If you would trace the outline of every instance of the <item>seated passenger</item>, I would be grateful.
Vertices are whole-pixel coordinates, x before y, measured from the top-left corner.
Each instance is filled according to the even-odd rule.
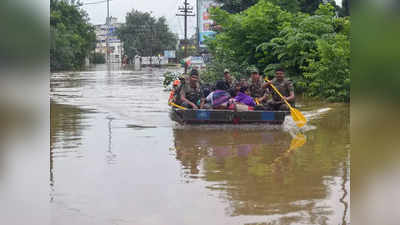
[[[239,80],[241,81],[239,82],[240,84],[240,86],[249,86],[249,84],[247,80],[243,78]]]
[[[185,84],[181,87],[180,94],[180,99],[182,102],[182,106],[188,108],[196,109],[203,108],[205,101],[204,95],[201,89],[201,87],[198,76],[199,75],[197,70],[192,70],[190,74],[189,81],[190,82],[185,82]]]
[[[202,84],[201,87],[202,90],[204,94],[204,96],[208,96],[213,90],[214,87],[212,87],[214,86],[208,83],[204,83],[206,84]]]
[[[250,106],[256,106],[256,104],[254,100],[249,96],[250,94],[249,88],[247,86],[243,86],[242,88],[241,86],[240,93],[239,91],[236,97],[235,96],[235,101],[239,103],[241,103]]]
[[[236,97],[240,91],[241,87],[242,87],[240,83],[238,82],[236,82],[235,85],[230,93],[232,97]]]
[[[217,109],[226,109],[228,106],[228,102],[231,97],[229,93],[225,90],[229,89],[224,81],[217,81],[215,91],[212,92],[207,96],[206,101],[212,108]]]
[[[227,90],[225,91],[228,91],[232,97],[236,96],[236,93],[235,88],[238,83],[235,78],[231,75],[229,70],[227,69],[225,69],[224,72],[224,80],[227,86]]]

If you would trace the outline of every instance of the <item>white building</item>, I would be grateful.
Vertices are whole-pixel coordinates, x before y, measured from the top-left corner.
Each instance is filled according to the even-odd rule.
[[[120,63],[122,62],[123,52],[123,44],[118,38],[115,32],[117,28],[118,28],[123,24],[117,22],[117,18],[111,17],[110,18],[110,24],[108,28],[107,24],[95,25],[96,41],[96,47],[95,52],[99,53],[103,53],[106,57],[107,55],[107,35],[108,37],[109,48],[110,58],[110,62],[113,63]]]

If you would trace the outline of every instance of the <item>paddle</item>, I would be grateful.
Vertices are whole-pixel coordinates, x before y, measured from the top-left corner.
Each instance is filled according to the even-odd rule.
[[[172,102],[169,103],[169,104],[176,107],[180,109],[186,110],[187,108],[184,107],[176,104]]]
[[[306,123],[307,121],[303,114],[299,111],[291,106],[287,101],[277,89],[272,83],[270,85],[273,89],[282,99],[288,106],[290,110],[291,114],[292,117],[298,127],[303,127]],[[268,82],[271,82],[266,78],[264,79]]]
[[[285,157],[288,157],[291,152],[301,147],[307,142],[305,134],[299,133],[294,137],[293,137],[290,145],[289,149],[288,149],[280,156],[274,160],[272,165],[276,164],[277,163]]]
[[[296,149],[302,146],[306,143],[306,138],[304,134],[300,133],[298,133],[294,138],[293,136],[290,147],[287,151],[291,151]]]

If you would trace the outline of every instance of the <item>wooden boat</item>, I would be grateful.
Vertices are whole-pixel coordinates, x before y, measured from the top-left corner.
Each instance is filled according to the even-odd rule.
[[[285,119],[285,115],[289,113],[286,111],[243,111],[221,110],[206,110],[202,109],[196,110],[189,109],[185,110],[174,108],[171,111],[170,116],[172,120],[177,122],[180,124],[247,124],[252,123],[275,124],[282,124]]]

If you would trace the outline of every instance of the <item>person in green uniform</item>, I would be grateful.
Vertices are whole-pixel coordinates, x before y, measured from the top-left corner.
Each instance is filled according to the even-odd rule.
[[[261,76],[260,75],[257,68],[254,67],[250,69],[250,74],[251,72],[250,78],[248,82],[249,86],[250,94],[251,97],[262,106],[266,106],[267,104],[268,95],[268,91],[265,87],[265,83]]]
[[[230,73],[231,72],[227,69],[225,69],[224,72],[224,80],[228,88],[227,92],[228,91],[231,95],[231,96],[235,96],[236,95],[235,88],[238,82],[236,80]]]
[[[181,89],[180,93],[180,97],[182,102],[182,106],[188,108],[196,109],[203,108],[205,100],[205,97],[202,90],[201,89],[201,85],[199,81],[199,74],[197,70],[192,70],[190,73],[189,81],[184,84]]]
[[[265,88],[266,86],[269,91],[272,95],[272,98],[268,101],[268,105],[270,109],[275,110],[280,110],[287,111],[290,109],[289,108],[278,94],[274,91],[270,85],[273,84],[289,103],[293,106],[294,106],[295,101],[294,88],[292,82],[286,78],[285,77],[285,72],[283,68],[279,68],[275,70],[275,78],[265,84]]]
[[[224,80],[228,86],[228,88],[233,88],[237,82],[235,78],[231,75],[229,70],[227,69],[225,69],[224,72]]]

